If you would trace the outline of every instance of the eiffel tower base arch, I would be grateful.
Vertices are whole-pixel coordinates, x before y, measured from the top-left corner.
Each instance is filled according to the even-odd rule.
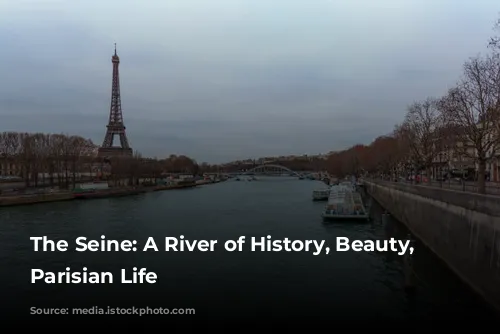
[[[111,147],[105,148],[107,147],[102,147],[98,149],[98,157],[106,158],[119,157],[131,157],[133,156],[133,152],[131,148]]]

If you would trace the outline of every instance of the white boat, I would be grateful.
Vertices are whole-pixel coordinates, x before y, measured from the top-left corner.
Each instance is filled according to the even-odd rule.
[[[330,192],[330,190],[331,189],[328,188],[324,189],[314,190],[312,195],[313,201],[324,201],[328,200]]]
[[[322,215],[324,220],[369,220],[369,216],[367,211],[363,204],[362,199],[360,194],[354,190],[352,185],[350,182],[344,183],[344,182],[339,185],[333,186],[330,191],[328,202]]]

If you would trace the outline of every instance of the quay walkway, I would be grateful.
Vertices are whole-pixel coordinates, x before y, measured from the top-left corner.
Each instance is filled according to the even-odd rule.
[[[407,180],[403,180],[396,182],[389,180],[384,180],[380,179],[380,181],[386,182],[390,182],[406,184],[410,185],[423,186],[461,191],[467,192],[478,193],[478,189],[477,182],[473,181],[467,181],[463,182],[455,180],[438,181],[434,180],[430,182],[423,182],[417,183]],[[491,182],[487,181],[485,189],[487,194],[492,195],[500,195],[500,182]]]

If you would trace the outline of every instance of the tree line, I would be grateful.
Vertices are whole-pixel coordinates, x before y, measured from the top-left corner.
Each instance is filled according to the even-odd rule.
[[[83,138],[79,136],[72,136],[61,134],[28,133],[10,132],[2,132],[0,135],[0,164],[4,166],[5,170],[8,170],[15,175],[23,177],[27,186],[33,185],[37,186],[42,181],[45,183],[45,176],[52,185],[56,184],[68,187],[72,175],[74,181],[79,168],[83,162],[89,162],[89,158],[95,146],[91,140]]]
[[[27,186],[37,186],[41,185],[58,186],[62,188],[70,188],[83,178],[96,178],[107,179],[118,184],[128,179],[128,183],[137,184],[139,179],[148,178],[154,179],[164,177],[170,173],[183,173],[195,175],[201,173],[215,171],[217,167],[204,163],[199,165],[195,160],[184,155],[171,155],[166,159],[144,158],[137,151],[132,157],[115,159],[103,159],[96,156],[98,147],[91,140],[78,136],[63,134],[56,134],[9,132],[0,132],[0,170],[3,174],[22,177]]]
[[[487,164],[495,160],[500,151],[500,37],[493,37],[489,43],[489,49],[486,54],[472,57],[463,64],[463,71],[458,81],[442,97],[428,97],[409,105],[403,122],[397,124],[391,134],[379,137],[369,145],[357,145],[329,157],[328,164],[330,172],[339,175],[364,172],[373,173],[383,173],[395,176],[410,170],[414,172],[426,171],[428,177],[433,164],[438,160],[442,163],[447,163],[453,160],[471,161],[477,168],[477,179],[479,192],[485,193],[485,178]],[[500,19],[495,26],[498,32],[500,25]]]

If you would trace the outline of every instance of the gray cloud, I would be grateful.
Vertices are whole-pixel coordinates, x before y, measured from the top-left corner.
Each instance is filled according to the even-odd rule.
[[[74,133],[102,142],[108,115],[111,79],[111,58],[113,43],[118,43],[123,110],[129,138],[134,148],[147,155],[187,154],[201,161],[218,162],[240,158],[287,154],[315,154],[369,141],[392,130],[394,123],[401,121],[407,104],[415,100],[442,94],[459,76],[463,61],[484,49],[499,7],[493,0],[471,2],[451,0],[361,1],[238,0],[128,1],[124,0],[52,1],[32,0],[0,2],[0,130],[34,131]]]

